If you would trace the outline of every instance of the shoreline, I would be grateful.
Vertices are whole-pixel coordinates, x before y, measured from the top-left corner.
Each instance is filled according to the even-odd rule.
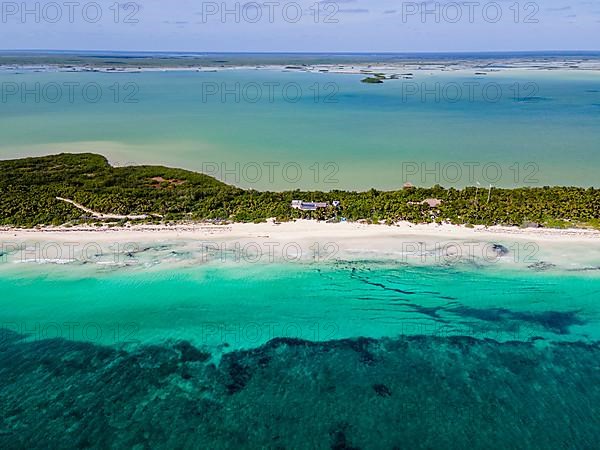
[[[565,60],[558,62],[517,60],[511,61],[485,60],[471,62],[463,60],[457,60],[453,62],[420,60],[396,62],[373,62],[317,63],[301,65],[279,63],[275,64],[244,64],[222,65],[200,64],[192,66],[180,65],[166,66],[140,66],[122,67],[111,65],[95,66],[87,64],[68,66],[60,63],[50,64],[0,64],[0,73],[78,73],[123,74],[158,73],[181,72],[214,73],[233,71],[265,71],[291,73],[300,73],[368,76],[377,73],[383,74],[387,77],[395,76],[397,80],[413,80],[412,74],[431,74],[446,73],[476,75],[480,76],[491,75],[537,72],[596,73],[600,71],[600,60],[583,61],[577,60]],[[490,61],[497,62],[490,65]]]
[[[519,269],[573,271],[600,271],[600,231],[572,229],[523,229],[508,227],[483,227],[467,228],[459,225],[415,224],[404,222],[394,226],[359,223],[355,222],[331,223],[303,220],[278,224],[272,220],[265,223],[233,223],[229,225],[198,224],[160,225],[144,225],[116,228],[72,227],[50,227],[39,229],[14,229],[0,228],[0,256],[9,260],[24,262],[60,263],[89,260],[89,249],[109,259],[103,263],[122,265],[138,264],[197,265],[212,262],[221,264],[231,260],[250,263],[364,261],[399,262],[420,266],[452,265],[460,263]]]
[[[48,236],[72,235],[78,233],[85,235],[120,234],[124,236],[145,235],[194,236],[217,235],[230,237],[251,235],[255,233],[266,233],[286,235],[290,233],[299,235],[310,234],[317,238],[340,232],[346,237],[353,235],[360,237],[377,235],[382,236],[406,235],[462,238],[481,237],[486,235],[500,237],[504,236],[540,240],[581,239],[600,242],[600,230],[581,228],[525,228],[496,225],[492,226],[476,225],[472,227],[450,224],[416,224],[409,222],[399,222],[392,225],[351,222],[330,223],[316,220],[300,219],[289,222],[276,223],[273,218],[263,223],[247,223],[237,222],[228,224],[196,223],[182,223],[171,225],[162,224],[156,225],[135,225],[110,227],[82,226],[43,226],[32,228],[0,227],[0,239],[10,234],[14,236],[29,236],[33,235]]]
[[[546,249],[553,259],[565,260],[573,264],[587,262],[600,267],[600,231],[589,229],[575,229],[523,228],[498,226],[488,227],[481,225],[470,228],[461,225],[441,224],[417,224],[401,222],[394,225],[370,224],[355,222],[330,223],[304,219],[289,222],[277,223],[272,219],[264,223],[234,223],[223,225],[203,223],[168,225],[132,225],[128,227],[99,227],[89,226],[67,227],[63,226],[26,229],[0,227],[0,250],[17,242],[28,245],[32,242],[65,245],[76,243],[83,245],[93,243],[103,246],[118,243],[138,243],[147,248],[171,242],[184,243],[186,247],[200,245],[217,246],[230,250],[234,248],[258,246],[264,252],[275,246],[280,248],[292,245],[298,248],[298,252],[307,255],[315,253],[311,249],[315,246],[322,251],[326,246],[334,245],[337,255],[357,260],[366,257],[383,260],[407,254],[422,255],[457,253],[456,246],[460,254],[471,253],[475,247],[479,256],[484,258],[492,252],[490,245],[500,244],[504,247],[516,246],[510,253],[528,252],[527,248],[532,245],[543,254]]]

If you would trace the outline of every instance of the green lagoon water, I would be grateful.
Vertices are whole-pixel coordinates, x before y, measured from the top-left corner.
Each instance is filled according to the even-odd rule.
[[[456,72],[417,70],[412,80],[389,80],[379,86],[361,83],[362,75],[241,69],[216,72],[158,72],[128,73],[2,72],[3,100],[0,104],[0,155],[7,158],[67,151],[103,153],[119,165],[157,163],[203,171],[235,184],[260,189],[287,189],[300,188],[339,189],[399,188],[406,180],[418,185],[460,186],[491,183],[498,186],[564,184],[586,186],[596,185],[600,159],[600,79],[595,71],[555,71],[511,70],[476,76],[474,69]],[[62,86],[62,96],[55,102],[56,86]],[[38,82],[39,103],[27,89],[35,91]],[[74,83],[73,99],[64,83]],[[97,102],[92,102],[98,90],[103,94]]]

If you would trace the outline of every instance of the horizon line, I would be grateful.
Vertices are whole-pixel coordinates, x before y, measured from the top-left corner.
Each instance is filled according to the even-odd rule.
[[[192,51],[170,50],[115,50],[105,49],[101,50],[83,49],[0,49],[0,53],[9,52],[52,52],[75,53],[128,53],[151,54],[186,54],[191,55],[214,54],[270,54],[325,55],[409,55],[413,54],[417,55],[428,54],[492,54],[529,54],[533,53],[542,54],[573,54],[600,53],[600,49],[596,50],[581,50],[577,49],[561,50],[552,50],[548,49],[542,50],[466,50],[444,51],[333,51],[211,51]]]

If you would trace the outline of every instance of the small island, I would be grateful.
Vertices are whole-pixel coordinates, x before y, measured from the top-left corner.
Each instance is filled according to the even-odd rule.
[[[362,83],[373,84],[381,84],[383,83],[383,79],[379,77],[368,77],[361,80]]]

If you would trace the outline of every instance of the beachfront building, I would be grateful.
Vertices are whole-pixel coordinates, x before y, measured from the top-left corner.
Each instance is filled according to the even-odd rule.
[[[319,209],[323,209],[329,207],[329,203],[325,202],[305,202],[301,200],[293,200],[291,204],[291,208],[306,211],[315,211]]]
[[[426,204],[431,208],[438,208],[443,203],[442,200],[434,198],[428,198],[423,201],[422,204]]]
[[[408,202],[409,205],[419,205],[419,204],[428,206],[431,208],[438,208],[443,202],[442,200],[434,198],[429,198],[419,202]]]

